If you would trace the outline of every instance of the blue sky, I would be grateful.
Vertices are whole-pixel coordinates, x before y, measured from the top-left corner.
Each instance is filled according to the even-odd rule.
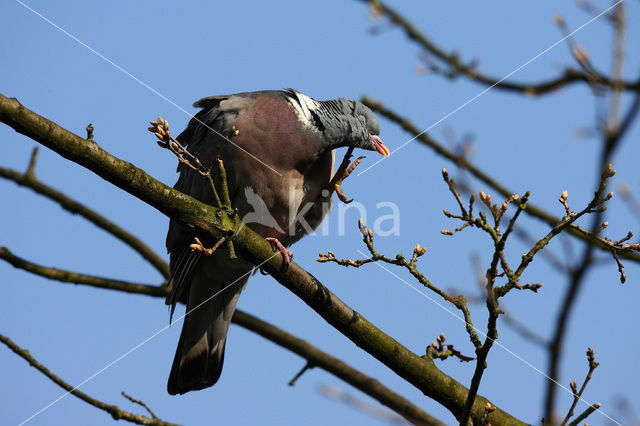
[[[1,42],[0,92],[80,135],[91,121],[98,144],[170,185],[176,181],[174,158],[158,148],[146,130],[148,120],[162,114],[177,132],[190,118],[160,95],[193,114],[193,101],[208,95],[293,87],[317,99],[371,95],[425,129],[486,89],[471,82],[415,73],[421,51],[398,30],[371,19],[367,6],[357,1],[299,2],[108,2],[94,5],[75,1],[60,3],[32,1],[25,3],[153,89],[148,89],[15,1],[0,5]],[[373,424],[377,421],[321,395],[317,388],[325,382],[368,399],[330,375],[317,369],[307,372],[293,388],[286,383],[306,363],[301,358],[241,328],[231,326],[222,378],[214,388],[177,397],[168,396],[164,388],[181,327],[177,323],[87,383],[81,389],[103,401],[138,410],[119,395],[122,390],[148,403],[162,419],[185,424]],[[532,191],[532,201],[559,216],[563,211],[555,199],[566,188],[572,208],[581,209],[593,194],[599,140],[574,137],[576,128],[593,124],[596,105],[590,89],[581,84],[538,99],[490,90],[430,130],[441,141],[449,128],[459,136],[469,132],[475,136],[474,163],[518,192]],[[0,263],[3,296],[0,300],[0,330],[67,381],[78,384],[168,324],[167,308],[157,299],[47,281]],[[382,211],[375,204],[392,201],[401,209],[400,235],[376,239],[378,249],[386,254],[409,253],[416,241],[429,249],[419,265],[432,282],[443,288],[476,292],[471,256],[478,253],[485,269],[492,249],[486,236],[472,229],[448,238],[439,230],[456,226],[441,213],[456,206],[440,176],[443,166],[458,176],[454,166],[414,141],[371,170],[344,183],[345,192],[367,207],[370,225]],[[506,75],[562,38],[552,19],[559,11],[574,29],[591,18],[571,3],[400,2],[396,7],[448,51],[458,50],[464,58],[480,58],[480,69],[498,77]],[[337,236],[337,209],[333,209],[329,235],[309,236],[293,247],[297,260],[348,304],[418,354],[441,332],[464,353],[473,352],[462,324],[448,312],[374,265],[357,270],[314,262],[318,251],[332,250],[340,257],[359,257],[357,250],[363,250],[355,210],[347,210],[347,235]],[[635,328],[640,268],[627,260],[627,283],[620,286],[615,263],[604,254],[605,261],[588,275],[569,325],[561,379],[563,385],[586,374],[585,349],[592,345],[601,364],[584,396],[590,402],[601,401],[606,414],[616,417],[616,397],[638,402],[640,371],[631,360],[640,349]],[[80,218],[10,182],[0,181],[3,204],[0,214],[0,244],[35,262],[70,270],[153,284],[161,277],[133,251]],[[273,279],[256,275],[242,295],[239,307],[308,340],[374,377],[449,424],[454,418],[341,335]],[[39,178],[116,221],[163,254],[167,217],[51,151],[42,148],[36,171]],[[504,349],[493,347],[480,393],[521,419],[532,423],[540,420],[545,378]],[[0,410],[3,424],[18,424],[59,397],[63,391],[4,347],[0,352]],[[548,335],[568,280],[539,258],[522,279],[545,284],[540,294],[514,293],[504,299],[509,311],[542,335]],[[112,424],[110,417],[69,395],[34,418],[29,424]],[[638,127],[634,126],[614,158],[613,191],[623,182],[640,193]],[[600,19],[575,35],[599,69],[610,70],[611,27]],[[535,81],[556,75],[571,59],[563,42],[512,76],[514,80]],[[0,165],[24,170],[35,143],[1,125]],[[538,369],[546,370],[546,354],[500,323],[500,343]],[[638,232],[639,222],[617,196],[610,204],[606,236],[618,239],[630,229]],[[636,80],[640,62],[636,47],[639,28],[630,23],[627,36],[626,78]],[[390,121],[381,120],[381,137],[392,151],[410,138]],[[447,359],[439,367],[467,386],[473,373],[473,365]],[[519,223],[536,236],[543,236],[548,228],[525,216]],[[561,257],[572,256],[567,239],[560,238],[548,247]],[[507,251],[514,263],[528,247],[515,237]],[[484,330],[486,310],[481,305],[473,310],[476,325]],[[637,2],[625,2],[630,22],[639,12]],[[572,398],[559,390],[559,406],[565,411]],[[594,414],[589,424],[605,424],[607,418]],[[473,190],[493,191],[472,179]],[[393,270],[406,281],[418,287],[404,271]],[[369,152],[363,167],[378,159]]]

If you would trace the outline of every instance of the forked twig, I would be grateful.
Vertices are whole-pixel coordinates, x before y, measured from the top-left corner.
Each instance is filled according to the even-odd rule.
[[[205,167],[197,157],[191,153],[176,139],[171,134],[168,121],[159,116],[156,121],[149,121],[151,126],[147,129],[158,138],[157,144],[162,148],[170,150],[177,157],[179,162],[200,175],[206,179],[209,184],[214,199],[215,207],[226,210],[228,215],[236,214],[231,205],[226,174],[223,161],[218,156],[215,161],[217,171],[216,180],[221,193],[222,193],[222,200],[219,194],[211,172],[211,168]],[[235,250],[232,239],[227,237],[226,242],[230,260],[236,258]],[[191,245],[192,250],[199,250],[206,254],[213,253],[212,249],[205,249],[199,241]],[[234,129],[234,135],[239,131]],[[220,245],[216,244],[215,248]]]

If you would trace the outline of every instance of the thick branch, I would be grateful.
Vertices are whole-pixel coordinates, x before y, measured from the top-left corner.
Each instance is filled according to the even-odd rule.
[[[229,216],[226,212],[199,202],[157,181],[142,170],[107,153],[93,141],[84,139],[25,108],[15,99],[10,99],[0,95],[0,120],[20,132],[57,152],[64,157],[84,166],[108,181],[146,202],[174,220],[202,228],[218,238],[232,234],[234,243],[242,256],[255,264],[263,263],[263,268],[277,280],[299,297],[339,331],[428,396],[442,404],[456,416],[460,417],[468,391],[464,386],[437,369],[433,362],[420,357],[384,333],[344,303],[326,287],[294,262],[290,263],[283,273],[281,256],[273,256],[271,245],[247,226],[243,226],[238,216]],[[521,424],[521,422],[498,408],[492,415],[495,424]],[[482,418],[487,400],[478,396],[472,412],[472,418],[478,420]],[[216,212],[222,212],[219,218]]]
[[[484,172],[469,162],[464,156],[455,154],[439,143],[429,135],[420,131],[416,126],[407,119],[387,108],[380,102],[367,97],[363,97],[362,102],[375,111],[397,124],[413,136],[420,142],[432,149],[438,154],[451,161],[458,166],[467,170],[478,179],[492,187],[503,196],[508,198],[516,192],[510,190],[501,184],[495,179]],[[610,252],[610,248],[606,241],[602,238],[573,224],[572,224],[564,231],[602,250]],[[551,226],[557,225],[561,219],[530,203],[527,203],[525,213],[542,220]],[[620,256],[633,261],[640,262],[640,253],[624,252]],[[515,203],[519,203],[516,199]]]
[[[114,420],[125,420],[136,424],[162,426],[175,426],[177,425],[155,418],[151,418],[141,415],[128,412],[121,409],[117,406],[108,404],[98,400],[75,388],[71,385],[57,376],[31,356],[29,351],[22,349],[6,336],[0,334],[0,341],[8,347],[15,353],[27,361],[32,366],[41,372],[59,386],[80,399],[93,406],[110,414]]]
[[[78,214],[122,241],[136,251],[160,272],[164,278],[169,278],[169,269],[167,263],[142,241],[100,214],[76,201],[72,199],[63,193],[49,186],[37,179],[33,171],[33,167],[31,165],[27,172],[23,174],[10,169],[0,167],[0,177],[13,181],[19,185],[24,186],[56,202],[63,208],[73,214]],[[36,152],[34,150],[33,160]]]
[[[104,179],[135,196],[178,222],[189,224],[205,229],[218,239],[231,231],[236,224],[225,215],[215,216],[218,210],[169,187],[151,177],[147,173],[130,163],[121,160],[104,151],[95,141],[85,139],[26,109],[15,99],[11,99],[0,95],[0,120],[21,133],[49,148],[66,158],[91,170]]]
[[[324,352],[303,340],[252,315],[236,310],[232,319],[233,322],[295,353],[308,360],[312,365],[325,370],[348,383],[382,403],[414,424],[427,425],[439,425],[443,424],[400,395],[387,388],[378,381],[364,374],[329,354]],[[156,286],[112,280],[74,273],[57,269],[44,267],[14,256],[8,249],[0,247],[0,256],[16,267],[47,278],[64,282],[68,282],[130,293],[149,295],[155,297],[165,298],[169,292],[167,286]]]
[[[237,310],[233,317],[233,322],[256,333],[305,358],[315,367],[321,368],[327,371],[377,400],[414,424],[427,425],[443,425],[443,423],[428,414],[400,395],[387,388],[377,380],[364,374],[329,354],[318,349],[304,340],[248,314]]]

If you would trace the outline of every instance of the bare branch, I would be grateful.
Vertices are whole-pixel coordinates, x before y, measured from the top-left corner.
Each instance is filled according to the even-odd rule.
[[[441,424],[436,420],[400,395],[395,393],[377,381],[365,375],[336,358],[316,348],[305,341],[286,332],[249,314],[236,310],[233,317],[233,322],[256,333],[293,352],[307,359],[310,363],[331,373],[364,392],[416,424]],[[4,247],[0,247],[0,257],[16,267],[50,279],[66,282],[70,282],[130,293],[149,295],[155,297],[165,298],[169,292],[166,286],[156,286],[113,280],[70,272],[38,265],[17,257]]]
[[[562,422],[561,422],[560,426],[564,426],[574,414],[574,410],[578,402],[581,398],[585,389],[591,378],[593,371],[598,367],[599,363],[595,361],[594,351],[590,346],[586,352],[587,356],[589,369],[585,379],[579,391],[577,389],[577,383],[574,379],[570,384],[573,394],[573,401],[571,406],[566,416]]]
[[[34,171],[37,153],[37,148],[35,148],[27,171],[23,174],[11,169],[0,167],[0,177],[10,180],[20,185],[31,189],[35,192],[56,202],[63,208],[73,214],[78,214],[123,242],[136,251],[167,279],[169,276],[169,268],[167,263],[148,246],[138,238],[95,211],[74,200],[65,194],[51,187],[36,178]]]
[[[595,403],[587,408],[586,410],[570,423],[569,422],[568,426],[577,426],[590,415],[595,411],[599,409],[601,405],[600,403]]]
[[[190,246],[191,251],[197,251],[202,253],[206,256],[211,256],[217,249],[226,239],[225,237],[220,238],[211,248],[205,248],[204,246],[198,237],[194,237],[194,242]]]
[[[356,260],[336,258],[333,252],[329,251],[327,256],[321,252],[319,254],[318,262],[333,262],[343,266],[347,266],[359,267],[366,264],[378,261],[403,267],[407,269],[423,286],[436,293],[446,301],[452,304],[463,313],[466,325],[466,329],[472,342],[476,348],[480,347],[481,343],[471,320],[471,316],[467,306],[467,302],[464,296],[452,296],[430,282],[430,280],[417,269],[416,264],[418,258],[426,253],[426,249],[417,244],[414,248],[412,259],[408,262],[402,254],[397,254],[395,259],[388,258],[377,251],[374,246],[374,235],[372,231],[365,226],[362,220],[358,220],[358,225],[365,244],[372,257],[368,259],[360,259]]]
[[[388,411],[378,406],[372,404],[347,391],[342,390],[334,386],[327,384],[321,384],[318,389],[322,395],[331,399],[342,403],[364,414],[372,417],[380,421],[390,424],[399,425],[403,425],[407,424],[406,420],[394,413]]]
[[[101,288],[121,291],[131,293],[143,294],[151,296],[165,296],[167,292],[166,286],[157,286],[130,282],[84,274],[53,268],[47,267],[30,262],[13,254],[7,247],[0,247],[0,258],[6,261],[15,267],[49,279],[67,283],[81,284]]]
[[[288,383],[289,386],[294,386],[299,378],[307,371],[313,368],[315,366],[309,362],[307,362],[303,367]]]
[[[453,344],[444,344],[446,338],[444,334],[440,334],[435,341],[432,341],[431,345],[427,346],[426,356],[432,359],[436,359],[445,360],[452,356],[456,358],[461,362],[469,362],[475,359],[474,357],[465,356],[460,351],[456,350]]]
[[[489,185],[505,197],[509,197],[516,192],[508,189],[496,180],[472,164],[463,156],[457,155],[447,149],[426,133],[422,132],[407,119],[400,116],[379,102],[367,97],[363,97],[362,102],[375,111],[396,123],[409,133],[413,135],[416,139],[435,151],[438,154],[451,161],[458,166],[467,170],[475,177]],[[610,251],[604,239],[587,230],[580,229],[574,224],[570,224],[567,229],[566,232],[581,239],[602,250]],[[542,220],[551,226],[555,226],[561,219],[532,204],[527,203],[526,213],[532,216]],[[640,263],[640,254],[628,252],[621,254],[621,257]],[[640,109],[640,99],[637,104]],[[518,199],[514,203],[519,204]]]
[[[123,391],[120,394],[131,402],[139,405],[146,409],[153,419],[157,419],[158,418],[155,414],[149,407],[147,404],[142,401],[132,397],[127,394]]]
[[[236,324],[248,329],[299,355],[350,384],[417,424],[442,424],[400,395],[395,393],[377,381],[365,375],[336,358],[316,348],[305,341],[249,314],[236,309],[232,321]],[[17,267],[47,278],[67,282],[63,278],[72,278],[74,283],[130,293],[147,295],[155,297],[165,298],[169,292],[166,286],[154,286],[129,282],[112,280],[86,275],[82,275],[57,269],[44,267],[14,256],[5,248],[0,248],[0,257]]]
[[[582,286],[585,277],[593,263],[593,245],[588,245],[584,250],[581,260],[571,273],[569,283],[558,314],[555,327],[549,348],[549,360],[548,375],[553,381],[557,380],[559,370],[560,358],[562,354],[562,347],[570,315],[575,305],[575,300]],[[601,176],[607,172],[607,167],[613,154],[618,147],[626,132],[636,117],[640,108],[640,93],[638,93],[619,124],[612,123],[609,119],[604,121],[610,124],[602,130],[602,140],[603,144],[599,168],[602,172]],[[545,418],[549,419],[554,411],[556,387],[552,385],[550,380],[547,385],[545,404]],[[591,228],[591,234],[602,227],[604,210],[599,210],[593,217]],[[600,178],[594,199],[601,197],[605,190],[602,178]],[[604,239],[600,244],[604,247],[610,247],[611,240]],[[617,254],[628,259],[632,258],[622,251]],[[619,270],[623,269],[622,264],[617,260]],[[626,278],[621,270],[621,282]],[[586,231],[581,229],[577,232]]]
[[[491,423],[489,419],[490,414],[497,408],[489,403],[487,403],[485,407],[485,411],[482,419],[481,420],[481,424],[489,426],[491,426]]]
[[[379,0],[363,0],[369,3],[381,14],[385,16],[394,24],[401,28],[410,39],[449,67],[449,71],[443,74],[450,78],[463,76],[481,84],[492,87],[533,96],[548,94],[571,84],[581,82],[589,82],[592,77],[586,73],[569,67],[559,76],[538,82],[521,82],[501,81],[501,79],[478,72],[475,62],[466,63],[455,53],[448,53],[427,37],[404,17],[394,9]],[[640,80],[631,82],[608,77],[598,74],[600,84],[610,87],[619,87],[625,90],[640,92]]]
[[[15,353],[24,359],[31,365],[50,379],[59,386],[78,398],[91,405],[110,414],[114,420],[124,420],[135,424],[159,426],[175,426],[175,424],[163,421],[157,418],[149,418],[143,415],[135,414],[125,411],[114,405],[107,404],[92,397],[71,385],[53,373],[43,365],[30,355],[29,351],[22,349],[6,336],[0,334],[0,341],[8,347]]]
[[[197,157],[190,152],[176,139],[171,135],[168,122],[161,117],[157,117],[157,121],[150,121],[151,127],[147,129],[158,138],[157,144],[162,148],[167,149],[175,155],[178,159],[179,163],[189,168],[207,180],[214,199],[214,205],[221,209],[227,209],[227,215],[233,216],[235,212],[231,205],[227,182],[226,172],[223,161],[218,157],[215,160],[216,169],[215,182],[212,173],[211,166],[207,169]],[[232,240],[222,237],[218,242],[226,241],[229,259],[237,258]],[[219,244],[216,244],[213,249],[205,249],[199,242],[191,245],[192,250],[200,249],[209,255],[213,253]],[[236,136],[240,132],[233,126],[231,137]],[[222,199],[218,193],[218,188],[222,195]],[[218,212],[219,218],[222,213]],[[218,186],[216,190],[216,182]]]

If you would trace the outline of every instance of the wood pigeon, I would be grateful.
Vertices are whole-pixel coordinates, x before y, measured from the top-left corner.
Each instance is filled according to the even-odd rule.
[[[278,247],[288,261],[286,248],[317,227],[327,214],[331,206],[335,154],[334,149],[341,147],[361,148],[389,155],[389,151],[379,138],[379,125],[376,117],[370,109],[358,101],[340,98],[333,100],[317,101],[293,89],[206,97],[193,104],[200,110],[177,139],[208,168],[219,155],[225,165],[231,202],[247,225]],[[221,375],[227,331],[240,294],[246,284],[254,266],[240,258],[231,260],[223,244],[210,257],[189,248],[196,237],[209,247],[215,242],[202,231],[171,221],[166,242],[170,257],[172,288],[166,302],[173,310],[178,302],[186,303],[187,311],[168,382],[167,390],[171,395],[211,387]],[[178,165],[179,178],[174,188],[205,203],[214,204],[212,192],[207,180],[182,163]]]

